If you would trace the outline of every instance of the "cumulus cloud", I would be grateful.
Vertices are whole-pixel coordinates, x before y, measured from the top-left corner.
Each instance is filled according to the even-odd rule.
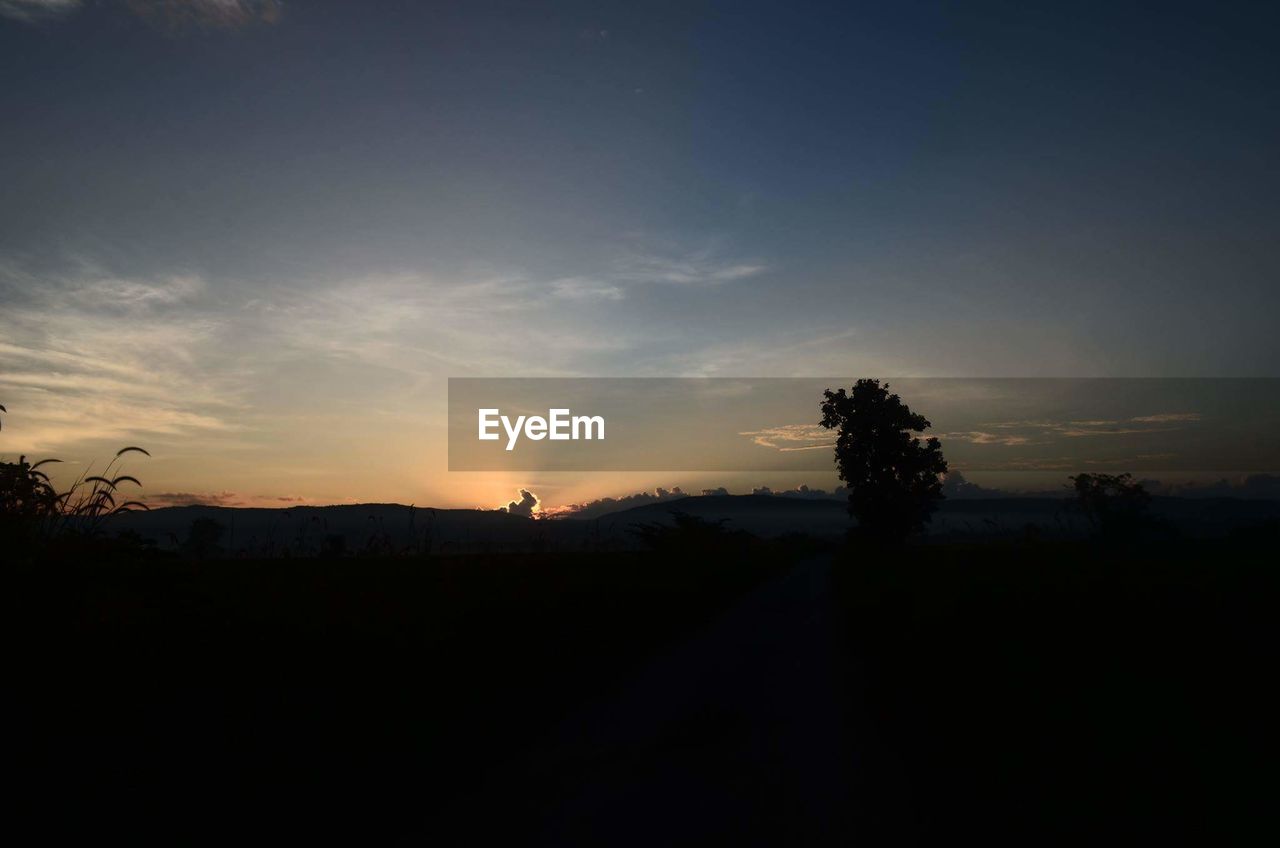
[[[726,487],[718,487],[716,488],[706,488],[701,491],[702,496],[726,496],[730,494]]]
[[[511,501],[504,507],[500,507],[499,510],[515,515],[527,517],[532,517],[535,509],[539,506],[539,500],[535,495],[526,489],[520,489],[518,493],[522,498],[518,501]]]
[[[944,497],[952,499],[966,499],[1015,497],[1019,494],[1003,490],[984,487],[976,483],[969,482],[960,471],[953,470],[946,474],[943,481],[942,490]]]

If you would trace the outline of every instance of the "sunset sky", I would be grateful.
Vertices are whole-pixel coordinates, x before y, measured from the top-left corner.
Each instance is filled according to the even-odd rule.
[[[835,485],[834,475],[447,472],[446,378],[545,376],[1280,376],[1280,201],[1277,12],[1183,5],[923,3],[878,4],[358,2],[234,0],[0,0],[0,404],[5,405],[0,456],[60,456],[73,471],[130,443],[154,454],[130,465],[156,503],[188,499],[247,504],[371,501],[494,507],[528,487],[550,505],[662,486]]]

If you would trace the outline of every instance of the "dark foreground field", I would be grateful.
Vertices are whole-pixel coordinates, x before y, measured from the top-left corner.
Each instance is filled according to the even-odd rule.
[[[951,844],[969,836],[991,841],[1271,841],[1277,780],[1272,737],[1276,578],[1268,545],[1189,544],[1132,551],[1065,542],[1060,545],[929,546],[892,554],[829,554],[795,546],[739,547],[729,556],[687,552],[427,558],[186,562],[176,559],[42,563],[5,574],[9,763],[18,780],[16,827],[52,842],[65,835],[169,844],[235,841],[355,841],[371,844],[706,844]]]
[[[19,805],[41,830],[103,836],[114,833],[161,842],[250,837],[289,839],[347,836],[379,842],[434,833],[437,821],[491,769],[578,702],[614,684],[643,657],[678,639],[750,586],[781,570],[779,558],[655,563],[639,555],[416,559],[94,562],[56,564],[8,578],[6,611],[9,699],[18,706],[7,747],[21,779]]]
[[[857,740],[856,792],[866,812],[864,834],[877,843],[949,844],[961,833],[984,841],[1147,844],[1275,844],[1280,774],[1275,750],[1278,578],[1272,545],[1201,542],[1130,549],[1093,545],[956,547],[914,552],[905,562],[883,561],[835,571],[850,652],[846,675],[851,720],[876,729]]]

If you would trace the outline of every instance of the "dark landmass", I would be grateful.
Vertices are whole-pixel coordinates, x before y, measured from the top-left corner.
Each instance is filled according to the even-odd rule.
[[[273,509],[185,506],[122,514],[108,521],[107,532],[133,531],[163,549],[178,549],[187,538],[193,521],[204,519],[219,523],[225,531],[217,543],[224,555],[257,556],[378,553],[411,552],[443,554],[539,551],[633,550],[642,547],[633,532],[637,524],[671,522],[674,514],[685,513],[769,539],[797,533],[825,540],[839,540],[851,525],[843,501],[765,495],[709,495],[678,498],[626,509],[586,521],[571,518],[535,520],[499,511],[426,509],[393,504],[371,504]],[[1062,499],[1028,497],[945,500],[935,515],[927,540],[989,539],[1034,533],[1047,538],[1078,539],[1088,536],[1094,528]],[[1168,534],[1193,538],[1213,538],[1280,519],[1280,501],[1258,499],[1153,497],[1150,512]]]
[[[760,496],[704,496],[628,509],[597,521],[533,520],[498,512],[412,510],[398,505],[251,510],[185,507],[119,517],[98,543],[52,545],[2,571],[10,736],[6,742],[22,829],[42,842],[100,840],[144,844],[223,844],[228,841],[495,844],[1041,844],[1112,838],[1143,842],[1274,843],[1277,829],[1269,810],[1277,781],[1271,678],[1277,659],[1276,503],[1155,499],[1153,521],[1120,538],[1085,537],[1085,527],[1056,522],[1065,506],[1038,498],[947,503],[930,538],[899,548],[846,542],[842,503]],[[275,545],[269,558],[236,541],[257,533]],[[137,544],[139,536],[172,532],[171,550]]]

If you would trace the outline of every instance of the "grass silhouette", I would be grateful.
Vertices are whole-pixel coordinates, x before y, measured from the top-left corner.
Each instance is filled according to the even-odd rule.
[[[123,458],[134,453],[150,456],[149,452],[137,445],[119,449],[99,474],[91,474],[91,464],[60,494],[56,491],[44,466],[61,463],[60,459],[48,458],[30,464],[23,455],[16,463],[0,463],[0,519],[7,525],[4,532],[11,542],[21,538],[26,544],[45,542],[73,536],[82,539],[96,538],[100,533],[107,518],[134,510],[149,510],[144,502],[123,497],[121,487],[127,483],[141,488],[141,481],[133,475],[120,473]],[[0,404],[0,413],[8,411]]]

